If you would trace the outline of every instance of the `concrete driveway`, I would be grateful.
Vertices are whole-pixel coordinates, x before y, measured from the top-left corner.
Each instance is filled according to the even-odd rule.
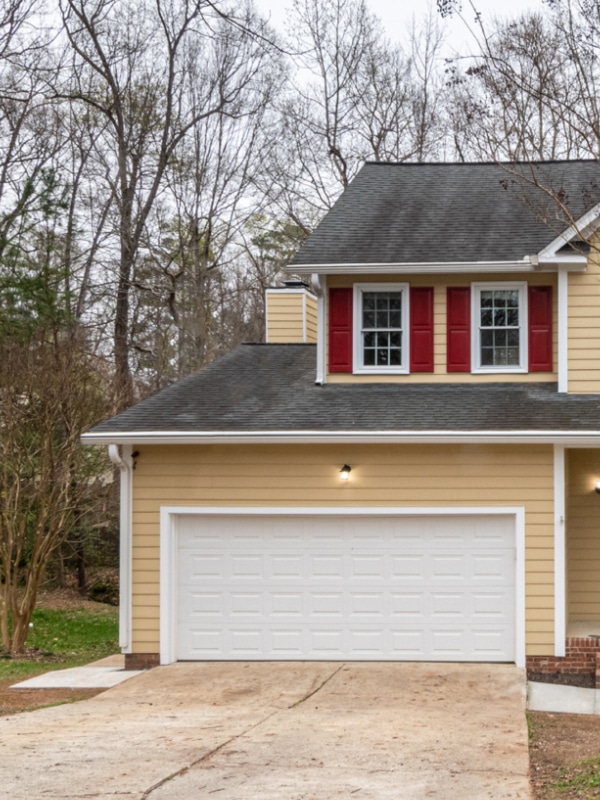
[[[364,799],[525,800],[529,798],[527,736],[525,718],[525,681],[523,672],[509,665],[278,663],[181,663],[149,671],[87,701],[0,719],[0,783],[2,795],[14,799],[125,797],[129,800],[177,800],[215,796],[222,800],[309,800]]]

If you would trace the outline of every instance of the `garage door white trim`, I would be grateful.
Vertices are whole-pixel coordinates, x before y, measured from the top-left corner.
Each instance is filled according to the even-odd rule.
[[[177,611],[178,517],[185,515],[204,517],[220,515],[258,516],[273,515],[308,516],[420,516],[429,517],[433,516],[498,515],[515,517],[515,606],[516,610],[515,629],[515,661],[518,667],[525,667],[525,511],[523,507],[438,507],[434,508],[412,507],[264,507],[184,507],[164,506],[160,512],[160,653],[161,665],[177,661]]]

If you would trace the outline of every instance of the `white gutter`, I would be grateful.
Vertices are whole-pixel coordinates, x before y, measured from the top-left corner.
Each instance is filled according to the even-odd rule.
[[[429,274],[452,273],[505,272],[534,272],[537,268],[527,255],[523,260],[503,261],[457,262],[430,262],[360,263],[333,264],[329,263],[297,264],[290,264],[286,270],[294,275],[325,274],[358,274],[375,271],[379,274]]]
[[[82,438],[84,444],[137,444],[157,445],[224,444],[324,444],[339,443],[356,444],[365,443],[388,444],[479,444],[496,443],[519,444],[561,444],[565,446],[600,447],[600,428],[596,431],[585,431],[581,432],[542,430],[488,431],[390,431],[264,431],[236,432],[222,431],[206,432],[184,431],[180,432],[160,431],[84,434]]]
[[[110,460],[120,469],[120,595],[119,618],[119,645],[123,653],[130,653],[132,649],[131,635],[132,627],[132,476],[131,445],[124,444],[120,453],[119,445],[113,443],[108,445],[108,453]]]

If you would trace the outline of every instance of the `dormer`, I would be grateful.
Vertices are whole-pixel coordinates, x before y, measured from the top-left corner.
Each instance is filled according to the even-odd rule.
[[[367,163],[294,258],[288,270],[308,281],[318,298],[318,348],[317,383],[362,382],[444,383],[557,382],[560,391],[600,391],[600,367],[588,369],[591,358],[600,366],[600,343],[582,323],[583,317],[600,318],[600,299],[594,287],[600,282],[600,267],[593,243],[600,211],[599,166],[592,161],[527,164],[397,164]]]

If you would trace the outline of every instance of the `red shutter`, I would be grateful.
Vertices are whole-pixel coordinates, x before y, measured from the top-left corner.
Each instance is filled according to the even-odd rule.
[[[471,294],[470,287],[448,287],[447,292],[447,372],[471,372]]]
[[[352,327],[353,315],[352,311],[353,301],[353,288],[330,288],[329,293],[329,372],[334,373],[347,373],[352,372]]]
[[[410,372],[434,372],[433,342],[433,301],[434,291],[432,287],[410,287]]]
[[[528,330],[529,371],[534,372],[552,371],[553,364],[552,353],[552,286],[528,286]]]

